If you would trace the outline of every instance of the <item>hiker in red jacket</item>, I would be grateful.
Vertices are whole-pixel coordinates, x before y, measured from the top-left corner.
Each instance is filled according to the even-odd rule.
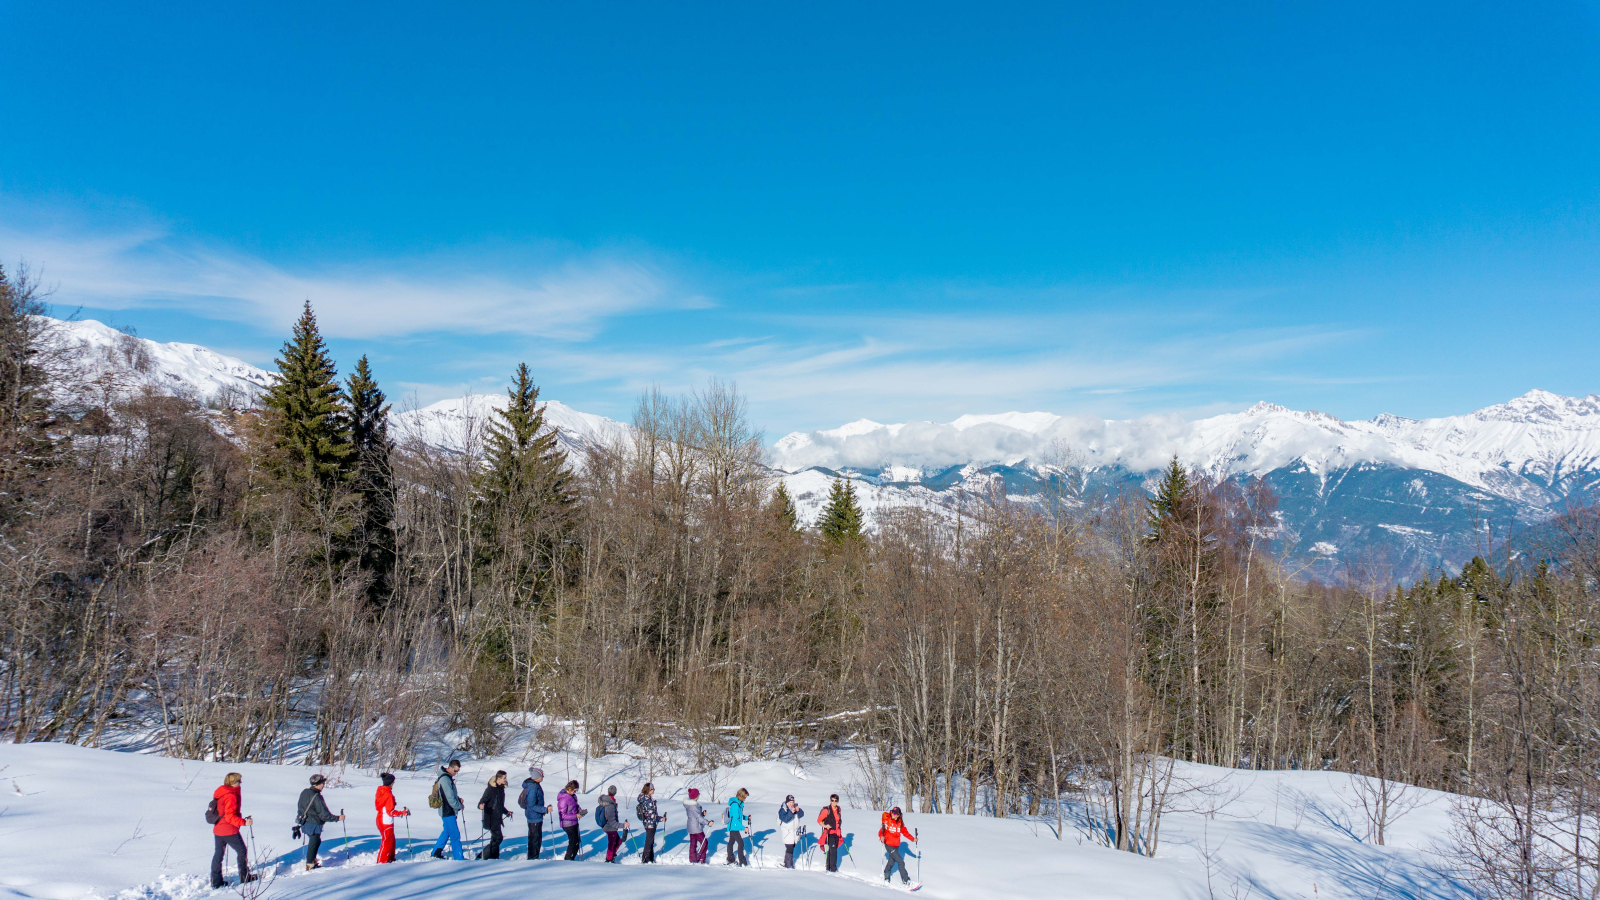
[[[844,836],[842,829],[842,811],[837,794],[831,794],[829,803],[819,814],[817,820],[822,830],[821,839],[826,848],[826,870],[830,872],[838,872],[838,852]]]
[[[211,885],[215,889],[226,885],[221,872],[226,850],[230,847],[234,848],[239,870],[241,883],[254,881],[256,877],[249,873],[246,846],[239,832],[241,828],[252,823],[252,817],[240,817],[242,774],[235,772],[226,774],[223,784],[214,791],[213,800],[216,805],[217,820],[213,827],[214,841],[214,853],[210,867]]]
[[[901,809],[896,806],[883,815],[879,836],[886,849],[887,861],[884,873],[884,879],[887,884],[891,879],[891,874],[897,867],[903,884],[910,884],[911,880],[904,864],[900,849],[902,840],[915,842],[915,837],[905,826]]]
[[[382,785],[376,790],[375,805],[377,812],[377,825],[380,831],[381,839],[377,863],[392,863],[395,858],[395,839],[394,822],[396,818],[409,816],[409,810],[405,808],[398,808],[391,788],[396,779],[393,774],[385,772],[380,775]]]

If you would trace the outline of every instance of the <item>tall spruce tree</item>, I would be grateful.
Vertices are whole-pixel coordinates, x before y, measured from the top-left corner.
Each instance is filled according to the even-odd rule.
[[[351,441],[345,398],[336,379],[335,367],[321,336],[309,300],[277,362],[278,379],[267,392],[263,402],[275,415],[275,443],[283,475],[295,481],[323,485],[345,482],[355,469],[355,449]]]
[[[363,354],[345,385],[349,408],[347,421],[354,464],[352,487],[362,500],[360,565],[369,576],[368,597],[375,602],[382,602],[390,593],[395,549],[392,459],[393,443],[389,435],[387,417],[390,409],[384,393],[371,373],[367,357]]]
[[[1152,540],[1160,540],[1167,532],[1174,518],[1182,516],[1189,508],[1193,500],[1193,488],[1187,472],[1175,455],[1165,470],[1155,492],[1148,500],[1149,508],[1148,514],[1149,534]]]
[[[51,423],[49,373],[45,364],[47,325],[43,317],[46,311],[35,282],[24,267],[11,276],[0,266],[0,478],[10,480],[26,470],[46,465],[54,450],[54,442],[48,430]],[[15,497],[7,490],[7,502]]]
[[[783,483],[779,481],[768,505],[769,512],[780,524],[785,529],[792,532],[797,532],[801,530],[799,525],[797,511],[791,496]]]
[[[841,546],[861,541],[863,536],[863,517],[853,484],[849,479],[837,478],[830,489],[829,498],[821,514],[818,525],[823,538],[832,545]]]
[[[505,409],[497,412],[489,427],[486,470],[482,485],[485,498],[492,506],[517,514],[532,513],[535,507],[548,504],[563,508],[574,502],[565,452],[559,448],[557,430],[544,424],[544,407],[538,404],[539,388],[533,384],[526,363],[521,363],[514,374]]]

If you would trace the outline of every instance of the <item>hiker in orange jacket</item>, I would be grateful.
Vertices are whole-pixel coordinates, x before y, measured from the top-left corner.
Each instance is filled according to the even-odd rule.
[[[226,851],[230,847],[235,851],[241,883],[255,881],[256,877],[249,872],[247,851],[243,840],[239,833],[240,829],[252,823],[252,818],[240,815],[242,792],[240,786],[242,779],[241,773],[231,772],[225,776],[223,784],[216,789],[213,795],[216,819],[213,826],[214,850],[210,872],[212,889],[226,885],[221,870]]]
[[[914,834],[905,827],[901,808],[895,807],[883,815],[879,834],[879,838],[886,848],[887,860],[883,878],[886,883],[891,880],[891,874],[897,867],[903,884],[910,884],[911,880],[905,866],[900,847],[903,840],[915,842]]]

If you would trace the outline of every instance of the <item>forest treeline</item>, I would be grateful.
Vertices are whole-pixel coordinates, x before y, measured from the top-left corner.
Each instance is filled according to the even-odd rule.
[[[1600,725],[1595,608],[1600,571],[1600,514],[1577,505],[1549,525],[1547,548],[1398,586],[1375,560],[1336,586],[1303,580],[1274,544],[1274,499],[1264,483],[1208,479],[1173,462],[1153,491],[1087,497],[1067,470],[1053,491],[1020,503],[997,495],[970,497],[960,518],[918,508],[884,512],[868,533],[851,483],[835,483],[819,528],[801,528],[736,389],[715,381],[684,397],[651,391],[640,397],[629,434],[568,455],[544,418],[530,369],[512,372],[505,407],[450,451],[390,430],[389,402],[364,357],[341,380],[308,306],[278,358],[279,379],[255,407],[233,410],[129,388],[59,349],[35,282],[15,271],[0,278],[0,728],[13,739],[102,744],[129,733],[153,735],[171,755],[232,761],[281,759],[293,743],[312,764],[412,766],[425,739],[457,731],[469,753],[503,750],[506,712],[549,714],[596,754],[628,742],[709,767],[737,758],[861,746],[864,778],[894,779],[909,808],[971,815],[1059,814],[1061,798],[1082,802],[1094,836],[1123,850],[1155,852],[1161,811],[1192,786],[1175,781],[1172,760],[1261,769],[1328,769],[1358,773],[1372,841],[1406,809],[1410,785],[1463,793],[1460,844],[1478,876],[1518,897],[1595,874]]]

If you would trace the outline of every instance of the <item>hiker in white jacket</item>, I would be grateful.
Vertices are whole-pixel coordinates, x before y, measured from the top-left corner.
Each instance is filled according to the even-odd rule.
[[[688,798],[684,802],[685,813],[689,843],[689,855],[691,864],[706,864],[708,851],[707,840],[707,832],[712,823],[698,800],[700,791],[691,787],[688,791]]]
[[[787,868],[794,868],[794,858],[795,848],[803,832],[804,812],[798,805],[793,795],[788,795],[784,803],[778,809],[779,832],[785,851],[783,866]]]

